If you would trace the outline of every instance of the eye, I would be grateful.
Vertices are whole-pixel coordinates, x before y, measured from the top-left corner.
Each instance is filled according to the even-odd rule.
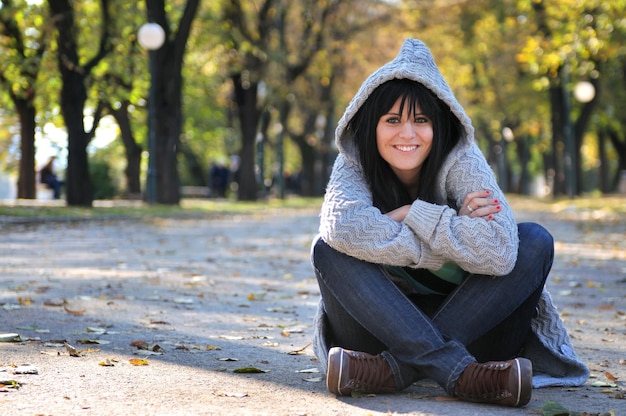
[[[387,123],[392,124],[396,124],[400,122],[400,118],[398,116],[394,115],[390,115],[386,117],[385,117],[384,121]]]
[[[430,122],[430,119],[428,117],[421,115],[416,115],[414,121],[414,122],[419,124],[428,123]]]

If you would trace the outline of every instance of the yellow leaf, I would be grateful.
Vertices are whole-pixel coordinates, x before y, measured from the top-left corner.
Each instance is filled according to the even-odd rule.
[[[213,345],[206,345],[205,350],[210,351],[217,351],[221,350],[221,348],[217,346]]]
[[[250,300],[254,300],[255,298],[254,293],[253,295],[252,293],[248,295],[247,299]]]
[[[613,375],[609,372],[605,372],[605,375],[610,381],[615,382],[619,380],[619,377],[617,377]]]
[[[146,359],[141,359],[133,358],[129,360],[130,364],[134,365],[135,366],[148,365],[148,360]]]
[[[111,361],[110,359],[106,359],[106,360],[99,363],[100,366],[114,366],[114,365]]]
[[[32,303],[32,299],[28,298],[26,298],[18,297],[18,303],[25,306],[28,306]]]

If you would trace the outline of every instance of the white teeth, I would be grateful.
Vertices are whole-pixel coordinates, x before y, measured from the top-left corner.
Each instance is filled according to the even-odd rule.
[[[405,151],[406,152],[411,151],[417,148],[417,146],[396,146],[397,149],[401,151]]]

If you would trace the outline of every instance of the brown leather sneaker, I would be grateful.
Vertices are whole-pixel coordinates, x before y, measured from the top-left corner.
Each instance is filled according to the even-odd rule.
[[[472,363],[468,365],[457,381],[454,388],[454,395],[463,400],[475,402],[496,404],[504,406],[517,407],[526,405],[530,400],[532,392],[532,363],[526,358],[517,358],[509,361],[495,361],[483,363]]]
[[[379,355],[374,356],[366,353],[348,350],[338,347],[332,347],[329,352],[327,377],[326,380],[328,390],[337,395],[351,395],[353,391],[357,391],[365,393],[391,393],[397,391],[392,371],[387,361],[383,356]]]

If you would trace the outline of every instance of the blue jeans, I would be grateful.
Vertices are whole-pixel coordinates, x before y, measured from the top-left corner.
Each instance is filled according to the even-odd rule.
[[[534,317],[537,304],[553,262],[554,246],[552,236],[540,225],[533,223],[520,223],[518,227],[520,246],[516,264],[510,275],[497,277],[470,274],[448,297],[424,296],[407,296],[390,280],[382,267],[338,252],[319,239],[312,246],[312,260],[326,311],[330,343],[348,349],[383,355],[390,364],[398,389],[404,389],[419,379],[431,378],[451,394],[457,379],[471,362],[509,359],[519,355],[530,328],[530,321]]]

